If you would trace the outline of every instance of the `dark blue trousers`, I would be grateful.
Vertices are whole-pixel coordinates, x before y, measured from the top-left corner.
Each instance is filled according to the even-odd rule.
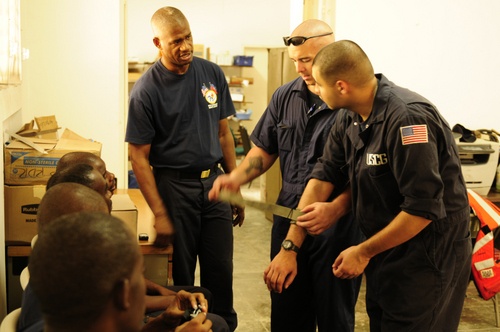
[[[366,304],[370,322],[370,331],[376,332],[380,331],[445,332],[453,332],[457,330],[459,323],[471,270],[471,247],[469,215],[469,207],[443,220],[434,221],[416,236],[408,241],[392,249],[373,257],[365,272],[367,284]]]
[[[354,331],[354,323],[355,307],[361,283],[361,277],[349,280],[336,278],[333,274],[332,267],[334,261],[340,252],[350,246],[360,243],[363,237],[358,225],[352,219],[349,215],[341,220],[334,226],[318,236],[307,236],[297,256],[298,268],[298,273],[291,286],[280,294],[271,292],[272,305],[271,310],[271,331],[276,332],[286,331],[291,332],[316,332],[316,326],[320,332]],[[272,232],[271,251],[271,260],[280,251],[282,242],[285,238],[289,228],[289,220],[275,216]],[[295,206],[296,202],[291,202],[286,206]],[[279,204],[285,204],[281,200]]]
[[[200,285],[213,293],[213,313],[225,318],[232,332],[237,328],[237,316],[233,306],[233,239],[232,212],[229,204],[209,201],[208,194],[218,174],[222,174],[221,170],[204,179],[183,178],[182,174],[177,175],[173,172],[167,172],[155,169],[154,171],[156,183],[161,196],[174,223],[175,231],[172,274],[175,285],[194,285],[197,258],[199,259],[200,271]]]

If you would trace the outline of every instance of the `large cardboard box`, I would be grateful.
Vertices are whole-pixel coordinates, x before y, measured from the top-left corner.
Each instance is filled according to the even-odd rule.
[[[19,243],[31,243],[32,238],[37,234],[37,229],[36,216],[41,199],[45,193],[45,185],[21,186],[14,186],[4,185],[5,219],[5,241]]]
[[[129,226],[133,233],[137,238],[138,210],[128,194],[116,194],[112,196],[112,208],[111,215],[115,216],[123,221]]]
[[[68,129],[65,130],[59,139],[49,139],[26,137],[17,137],[23,141],[15,139],[5,143],[4,150],[4,171],[5,179],[4,183],[10,185],[29,185],[46,184],[51,175],[55,172],[57,163],[64,154],[74,151],[87,151],[100,156],[101,152],[102,144],[82,137]]]
[[[5,209],[5,240],[12,243],[31,243],[32,238],[37,234],[37,229],[36,216],[39,204],[45,192],[45,185],[17,186],[4,185]],[[130,228],[135,236],[137,234],[138,211],[128,194],[117,194],[112,196],[112,209],[111,214],[125,222]]]

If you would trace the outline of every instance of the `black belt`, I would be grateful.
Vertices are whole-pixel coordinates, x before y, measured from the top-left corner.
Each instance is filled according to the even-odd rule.
[[[200,171],[192,171],[178,170],[166,168],[155,168],[155,172],[157,172],[160,174],[164,174],[175,177],[181,179],[204,179],[209,177],[212,175],[216,174],[219,167],[218,163],[207,169]]]

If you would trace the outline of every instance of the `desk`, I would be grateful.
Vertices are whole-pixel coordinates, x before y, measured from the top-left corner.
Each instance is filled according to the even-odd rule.
[[[160,248],[153,246],[154,239],[156,238],[156,232],[154,226],[154,215],[139,189],[118,189],[116,194],[128,194],[131,200],[132,200],[138,211],[137,234],[146,233],[149,237],[148,241],[141,241],[139,242],[142,254],[146,255],[145,259],[151,261],[155,258],[147,256],[162,256],[167,255],[168,262],[167,273],[167,279],[166,281],[168,285],[172,285],[172,261],[173,247],[169,246],[165,248]],[[148,267],[152,269],[156,267],[148,266],[148,262],[146,262],[146,276],[150,279],[160,284],[164,284],[164,282],[160,282],[154,278],[148,275]]]
[[[154,216],[143,196],[139,189],[118,189],[116,193],[123,194],[128,194],[138,211],[138,218],[137,233],[145,233],[149,235],[149,241],[139,241],[141,252],[145,255],[169,255],[169,263],[171,260],[171,256],[173,253],[173,247],[169,246],[165,248],[160,248],[153,246],[154,239],[156,235],[156,232],[154,228]],[[27,245],[21,245],[15,244],[11,245],[7,244],[7,257],[26,257],[30,256],[31,250],[31,246]]]

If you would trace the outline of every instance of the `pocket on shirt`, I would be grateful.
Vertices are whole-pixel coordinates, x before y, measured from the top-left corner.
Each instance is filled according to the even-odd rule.
[[[295,129],[292,125],[286,122],[281,122],[279,123],[278,124],[278,129],[277,133],[279,148],[280,150],[291,151],[292,149],[294,137],[294,133]]]

